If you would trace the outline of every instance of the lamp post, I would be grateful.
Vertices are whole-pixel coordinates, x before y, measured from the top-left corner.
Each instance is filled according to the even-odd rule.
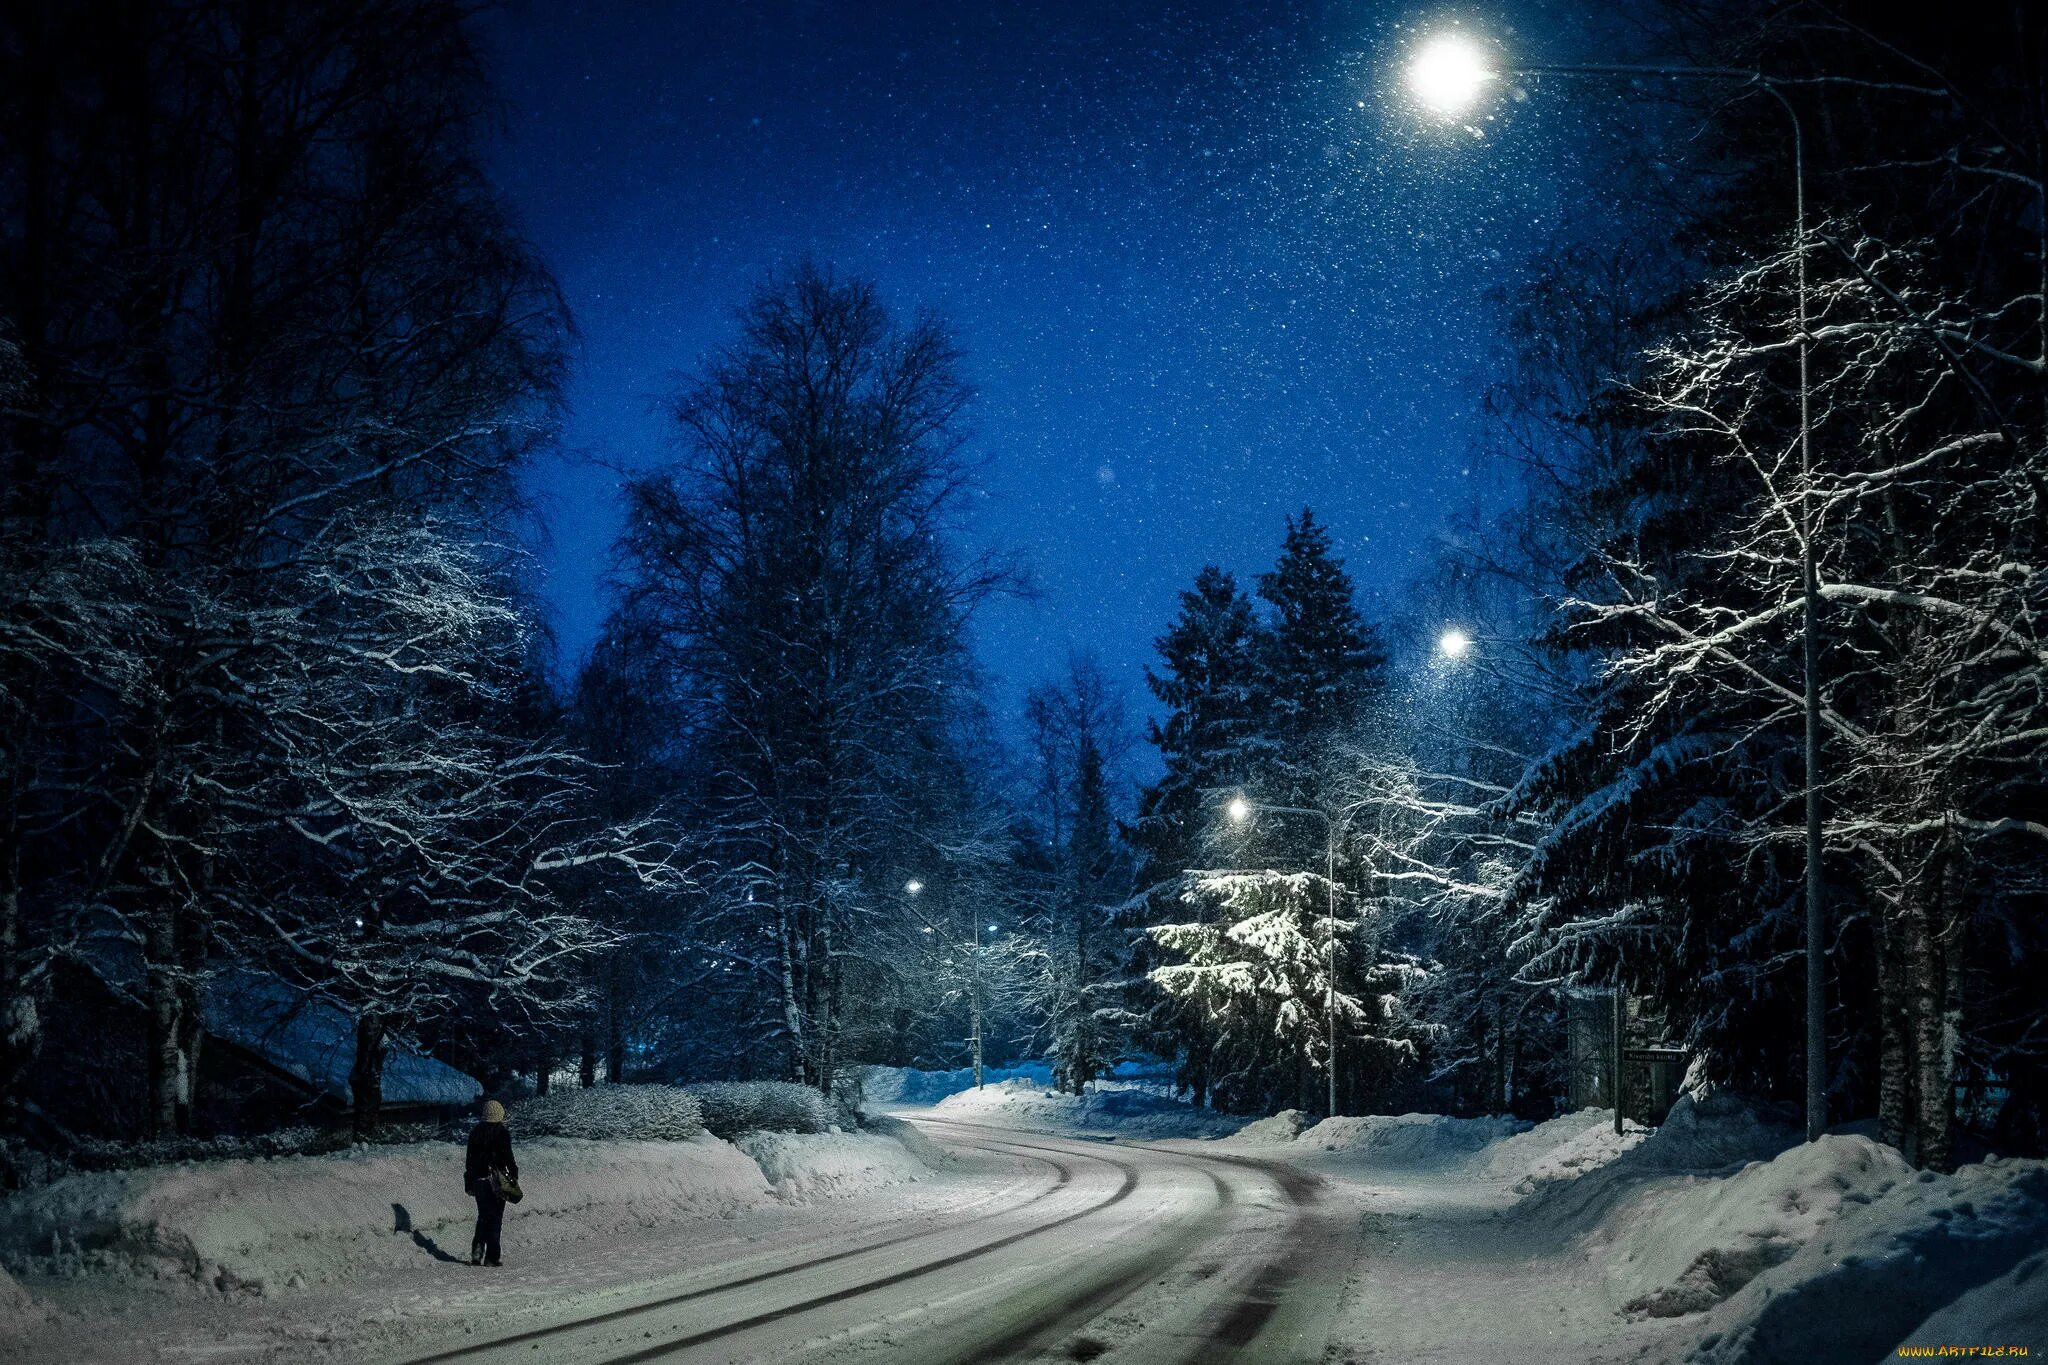
[[[1817,1140],[1826,1128],[1826,1103],[1822,830],[1819,789],[1820,717],[1818,639],[1818,584],[1811,434],[1810,353],[1804,141],[1802,120],[1779,82],[1760,71],[1738,68],[1630,64],[1494,65],[1481,45],[1463,34],[1446,33],[1423,42],[1411,57],[1405,83],[1416,100],[1445,118],[1456,118],[1480,99],[1488,86],[1504,75],[1552,75],[1607,79],[1661,78],[1738,84],[1767,93],[1785,114],[1791,134],[1796,262],[1796,345],[1799,368],[1799,444],[1802,484],[1800,497],[1802,680],[1805,836],[1806,1100],[1808,1141]]]
[[[1337,913],[1335,872],[1338,842],[1349,823],[1354,807],[1339,818],[1319,809],[1253,802],[1240,794],[1233,797],[1226,806],[1226,813],[1233,823],[1243,825],[1257,812],[1314,817],[1322,821],[1326,830],[1326,885],[1328,896],[1326,984],[1326,1018],[1328,1049],[1326,1116],[1334,1116],[1337,1108],[1337,1071],[1338,1039],[1335,984],[1336,958],[1335,954]]]
[[[975,1089],[982,1089],[984,1084],[984,998],[981,953],[981,924],[978,916],[971,922],[970,992],[971,1044]],[[926,888],[921,880],[913,878],[906,882],[903,889],[907,896],[915,898]],[[927,919],[921,931],[926,934],[934,934],[935,926]],[[998,932],[998,926],[992,923],[988,928],[991,933]]]

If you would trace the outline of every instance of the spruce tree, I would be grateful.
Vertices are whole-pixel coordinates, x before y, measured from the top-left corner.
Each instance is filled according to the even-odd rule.
[[[1153,887],[1172,880],[1198,860],[1201,836],[1216,789],[1245,782],[1258,721],[1259,661],[1264,636],[1250,602],[1227,571],[1208,565],[1180,598],[1180,616],[1156,642],[1164,669],[1147,671],[1147,686],[1167,710],[1166,720],[1149,724],[1148,739],[1160,752],[1166,772],[1143,794],[1130,841],[1142,856],[1140,886]]]
[[[1108,914],[1118,892],[1118,860],[1113,834],[1102,752],[1092,735],[1083,735],[1076,758],[1073,802],[1074,822],[1066,853],[1071,880],[1069,915],[1076,1007],[1060,1047],[1063,1078],[1078,1094],[1087,1082],[1105,1073],[1113,1061],[1111,1031],[1097,1015],[1103,1006],[1104,985],[1113,979],[1116,962],[1109,933]]]
[[[1353,581],[1334,551],[1329,530],[1305,507],[1299,518],[1289,518],[1281,555],[1274,570],[1259,577],[1258,596],[1273,608],[1273,621],[1261,652],[1260,720],[1257,747],[1265,780],[1271,784],[1261,799],[1287,804],[1315,806],[1321,793],[1317,774],[1331,741],[1353,731],[1384,674],[1388,660],[1375,629],[1364,620],[1355,603]]]
[[[1250,602],[1229,573],[1210,565],[1180,597],[1180,615],[1156,643],[1164,668],[1147,672],[1147,683],[1168,714],[1148,727],[1148,738],[1159,750],[1166,772],[1141,795],[1138,819],[1125,836],[1139,858],[1138,895],[1123,910],[1124,928],[1134,932],[1184,917],[1181,895],[1184,874],[1201,860],[1204,829],[1211,823],[1216,791],[1245,783],[1254,723],[1263,632]],[[1176,1059],[1178,1079],[1201,1105],[1211,1093],[1214,1024],[1197,1000],[1162,996],[1147,974],[1163,963],[1154,940],[1135,934],[1124,971],[1129,1016],[1124,1022],[1140,1045]]]

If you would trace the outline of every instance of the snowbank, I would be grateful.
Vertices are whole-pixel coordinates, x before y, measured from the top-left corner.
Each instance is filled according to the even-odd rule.
[[[930,1105],[974,1087],[974,1074],[971,1068],[946,1071],[931,1071],[900,1067],[868,1066],[863,1072],[863,1107],[871,1110],[901,1106]],[[1033,1061],[1012,1068],[984,1069],[984,1081],[989,1084],[999,1084],[1007,1080],[1021,1079],[1049,1089],[1052,1084],[1050,1065],[1042,1061]]]
[[[957,1158],[912,1124],[888,1115],[869,1115],[862,1118],[862,1128],[895,1140],[928,1169],[937,1170],[956,1164]]]
[[[1775,1197],[1778,1211],[1749,1210],[1746,1218],[1775,1220],[1789,1237],[1816,1226],[1806,1241],[1721,1302],[1707,1315],[1689,1359],[1703,1365],[1782,1365],[1822,1359],[1879,1360],[1899,1345],[2048,1345],[2041,1249],[2048,1244],[2048,1162],[1994,1159],[1947,1176],[1907,1170],[1896,1154],[1865,1137],[1832,1137],[1788,1152],[1767,1166],[1806,1174],[1806,1180],[1762,1173],[1749,1182],[1754,1197]],[[1832,1217],[1815,1216],[1833,1200]]]
[[[1296,1147],[1313,1152],[1337,1154],[1350,1163],[1442,1171],[1465,1166],[1485,1147],[1532,1127],[1525,1121],[1507,1118],[1454,1118],[1441,1115],[1412,1113],[1396,1116],[1337,1117],[1326,1119],[1299,1135]]]
[[[461,1187],[462,1150],[454,1145],[426,1144],[414,1147],[362,1149],[342,1155],[225,1162],[78,1175],[0,1203],[0,1258],[15,1267],[74,1274],[95,1271],[195,1279],[224,1288],[272,1289],[335,1279],[362,1267],[418,1264],[422,1255],[465,1258],[475,1205]],[[526,1200],[513,1213],[522,1243],[554,1243],[669,1219],[714,1217],[763,1202],[770,1197],[760,1169],[732,1145],[716,1141],[596,1143],[563,1137],[522,1142],[519,1155]]]
[[[74,1175],[0,1201],[0,1261],[17,1271],[43,1274],[140,1276],[262,1292],[348,1278],[367,1269],[419,1266],[429,1259],[465,1259],[475,1205],[461,1188],[462,1149],[450,1143],[360,1149],[329,1156],[226,1161]],[[525,1201],[511,1212],[510,1243],[529,1251],[647,1226],[724,1217],[772,1203],[842,1195],[927,1176],[928,1168],[888,1135],[749,1135],[746,1149],[705,1135],[682,1142],[529,1138],[518,1146]]]
[[[1899,1347],[1952,1345],[1956,1343],[2022,1345],[2038,1348],[2048,1344],[2048,1250],[2024,1259],[2011,1271],[1972,1290],[1933,1315],[1898,1343]]]
[[[1706,1310],[1749,1283],[1764,1270],[1788,1260],[1838,1218],[1846,1204],[1868,1204],[1912,1177],[1912,1169],[1896,1151],[1865,1139],[1830,1135],[1789,1150],[1772,1161],[1754,1163],[1728,1178],[1691,1180],[1646,1202],[1625,1219],[1606,1268],[1610,1293],[1627,1313],[1667,1318]]]
[[[1047,1089],[1043,1083],[1015,1077],[979,1090],[971,1089],[943,1098],[933,1109],[934,1116],[1061,1132],[1109,1133],[1143,1139],[1218,1137],[1237,1132],[1247,1121],[1156,1094],[1149,1089],[1105,1081],[1079,1097]]]
[[[1456,1118],[1431,1114],[1334,1118],[1315,1122],[1300,1110],[1290,1110],[1247,1124],[1228,1140],[1231,1146],[1252,1147],[1340,1172],[1348,1166],[1459,1176],[1504,1184],[1523,1194],[1597,1170],[1644,1142],[1647,1131],[1637,1128],[1615,1135],[1611,1110],[1589,1109],[1535,1125],[1509,1118]],[[1273,1152],[1272,1148],[1293,1146],[1291,1151]]]
[[[916,1182],[927,1178],[932,1170],[899,1141],[878,1133],[848,1134],[806,1134],[759,1131],[740,1135],[735,1144],[753,1160],[780,1198],[788,1202],[802,1202],[864,1193],[891,1185]]]
[[[50,1315],[35,1303],[31,1297],[4,1269],[0,1269],[0,1343],[12,1336],[25,1334],[32,1328],[41,1326],[49,1320]]]
[[[1590,1108],[1558,1117],[1494,1142],[1474,1158],[1473,1173],[1482,1177],[1510,1182],[1517,1192],[1526,1194],[1556,1182],[1571,1180],[1604,1167],[1645,1140],[1648,1130],[1632,1127],[1620,1134],[1614,1133],[1614,1115],[1611,1109]]]
[[[1735,1167],[1751,1161],[1770,1159],[1802,1141],[1800,1133],[1785,1124],[1775,1122],[1731,1093],[1721,1092],[1702,1098],[1682,1095],[1656,1130],[1623,1158],[1633,1170],[1697,1171]]]
[[[1251,1122],[1236,1132],[1231,1140],[1234,1145],[1263,1146],[1292,1143],[1311,1125],[1312,1116],[1299,1109],[1287,1109],[1269,1117]]]

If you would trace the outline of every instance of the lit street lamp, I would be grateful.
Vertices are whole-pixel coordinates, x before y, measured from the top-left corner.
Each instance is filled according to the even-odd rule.
[[[1759,71],[1737,68],[1617,64],[1531,65],[1495,63],[1486,47],[1464,33],[1448,32],[1430,37],[1417,46],[1408,62],[1405,83],[1416,101],[1444,120],[1455,119],[1478,102],[1489,86],[1504,76],[1564,75],[1602,79],[1654,77],[1739,84],[1768,94],[1785,113],[1791,134],[1797,285],[1796,347],[1799,361],[1801,490],[1799,516],[1801,541],[1806,883],[1805,927],[1807,1084],[1806,1101],[1808,1140],[1817,1140],[1826,1127],[1824,948],[1819,767],[1818,574],[1812,477],[1809,313],[1803,124],[1779,82]]]
[[[1407,87],[1418,102],[1447,118],[1459,116],[1477,102],[1487,85],[1498,78],[1479,45],[1461,33],[1446,33],[1432,37],[1419,46],[1410,61],[1406,76]]]
[[[1445,658],[1453,661],[1464,658],[1471,650],[1473,642],[1469,634],[1458,627],[1448,627],[1440,634],[1437,641],[1438,652]]]
[[[971,923],[970,992],[971,1042],[975,1088],[983,1088],[984,1074],[984,994],[982,978],[981,923],[978,917]],[[904,893],[910,897],[917,897],[926,888],[921,880],[914,877],[904,883]],[[934,924],[928,921],[919,928],[922,935],[934,935],[936,928]],[[999,925],[990,923],[987,930],[992,934],[999,932]]]
[[[1318,809],[1251,802],[1241,794],[1228,801],[1225,812],[1234,824],[1246,824],[1255,812],[1307,816],[1322,820],[1326,830],[1326,885],[1328,897],[1326,984],[1326,1013],[1328,1048],[1326,1117],[1334,1117],[1337,1109],[1337,1077],[1338,1035],[1335,986],[1336,960],[1337,887],[1335,876],[1338,843],[1357,807],[1346,810],[1340,818]]]

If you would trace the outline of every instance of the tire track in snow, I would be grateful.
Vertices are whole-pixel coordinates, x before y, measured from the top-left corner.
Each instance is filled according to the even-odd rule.
[[[1021,1321],[1004,1321],[1000,1341],[986,1343],[971,1356],[976,1360],[1020,1360],[1060,1354],[1055,1348],[1079,1329],[1158,1280],[1173,1267],[1193,1259],[1214,1241],[1237,1199],[1237,1191],[1212,1168],[1216,1163],[1249,1170],[1276,1181],[1294,1206],[1313,1204],[1318,1178],[1248,1159],[1187,1152],[1138,1143],[1130,1146],[1202,1172],[1211,1182],[1217,1203],[1170,1241],[1128,1258],[1107,1277]],[[1243,1299],[1208,1316],[1249,1342],[1271,1314],[1270,1306],[1252,1320],[1257,1289]],[[921,1124],[994,1133],[1004,1131],[961,1120],[920,1119]],[[1003,1137],[1002,1142],[1036,1151],[1063,1152],[1067,1149],[1038,1146]],[[1305,1216],[1298,1212],[1293,1227]],[[1242,1317],[1232,1316],[1243,1307]]]
[[[1214,1365],[1239,1358],[1271,1321],[1284,1302],[1287,1290],[1315,1258],[1319,1250],[1315,1239],[1303,1235],[1312,1221],[1323,1183],[1320,1178],[1281,1163],[1270,1163],[1234,1156],[1214,1155],[1202,1158],[1255,1170],[1277,1182],[1294,1210],[1283,1240],[1283,1254],[1263,1265],[1242,1294],[1205,1318],[1199,1331],[1203,1342],[1185,1358],[1188,1365]],[[1313,1354],[1320,1357],[1320,1345]]]
[[[1200,1153],[1133,1142],[1128,1146],[1198,1167],[1221,1165],[1253,1173],[1276,1184],[1291,1209],[1286,1229],[1271,1240],[1279,1250],[1248,1276],[1232,1277],[1244,1287],[1197,1319],[1196,1344],[1178,1358],[1186,1365],[1224,1365],[1225,1361],[1320,1360],[1326,1340],[1316,1340],[1318,1312],[1300,1312],[1288,1295],[1306,1273],[1328,1259],[1343,1255],[1336,1230],[1323,1226],[1322,1207],[1326,1187],[1323,1178],[1285,1163],[1218,1153]],[[1149,1280],[1182,1261],[1193,1259],[1215,1235],[1212,1225],[1224,1211],[1221,1206],[1176,1244],[1160,1248],[1108,1281],[1057,1307],[1002,1347],[987,1351],[985,1359],[1017,1360],[1052,1354],[1056,1342],[1141,1290]],[[968,1121],[927,1119],[922,1123],[989,1132],[1002,1131]],[[1222,1206],[1232,1198],[1228,1185],[1206,1169],[1221,1194]],[[1281,1341],[1290,1332],[1303,1338],[1298,1342]],[[1039,1152],[1065,1149],[1034,1147]]]
[[[1350,1264],[1345,1232],[1325,1210],[1326,1181],[1285,1162],[1218,1154],[1204,1158],[1257,1171],[1277,1183],[1293,1209],[1289,1224],[1279,1239],[1280,1255],[1266,1261],[1236,1298],[1205,1317],[1198,1331],[1200,1343],[1183,1358],[1183,1365],[1220,1365],[1224,1362],[1280,1360],[1321,1361],[1326,1349],[1334,1300],[1332,1292],[1319,1297],[1303,1292],[1300,1282],[1312,1270],[1330,1271],[1333,1266]]]
[[[1052,1168],[1056,1178],[1052,1184],[1023,1202],[935,1228],[925,1228],[818,1257],[644,1302],[479,1342],[468,1343],[429,1355],[408,1358],[404,1365],[436,1365],[528,1343],[532,1343],[793,1275],[925,1238],[948,1234],[979,1223],[1015,1213],[1054,1196],[1071,1184],[1075,1173],[1071,1165],[1039,1156],[1022,1158]],[[974,1144],[976,1150],[995,1151],[993,1147]]]
[[[1123,1202],[1137,1190],[1140,1177],[1136,1165],[1113,1158],[1003,1141],[984,1144],[984,1149],[1013,1146],[1032,1151],[1047,1151],[1062,1156],[1086,1156],[1120,1171],[1124,1179],[1112,1195],[1087,1207],[954,1254],[683,1337],[673,1338],[619,1355],[604,1357],[594,1365],[641,1365],[725,1337],[885,1289],[980,1258],[1087,1218]]]

